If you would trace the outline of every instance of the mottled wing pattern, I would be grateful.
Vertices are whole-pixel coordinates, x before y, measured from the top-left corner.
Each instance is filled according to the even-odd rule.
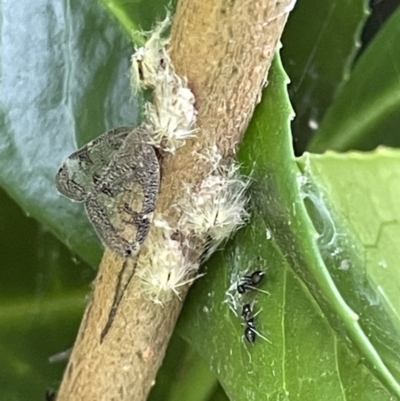
[[[122,147],[113,156],[101,181],[95,187],[86,203],[86,208],[88,215],[98,234],[105,244],[122,256],[128,256],[133,255],[137,252],[147,236],[150,226],[159,190],[159,163],[154,148],[143,141],[149,134],[146,127],[140,126],[127,136]]]
[[[145,141],[151,133],[145,124],[134,129],[130,127],[121,127],[109,131],[72,154],[64,163],[59,170],[56,177],[56,182],[58,190],[65,195],[77,201],[84,201],[87,213],[90,220],[103,243],[122,257],[127,257],[135,255],[148,234],[159,190],[159,164],[155,149]]]
[[[56,176],[56,181],[57,189],[64,195],[77,201],[84,201],[95,186],[102,178],[114,153],[120,149],[129,133],[134,129],[131,127],[120,127],[109,131],[90,142],[68,157],[60,168]]]

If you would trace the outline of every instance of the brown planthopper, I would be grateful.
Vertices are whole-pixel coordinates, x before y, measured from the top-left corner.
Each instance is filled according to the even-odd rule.
[[[76,201],[84,202],[88,216],[104,245],[122,257],[128,257],[133,256],[138,252],[148,233],[152,219],[159,190],[160,170],[156,153],[154,147],[148,143],[152,132],[150,126],[144,123],[136,127],[121,127],[110,130],[70,155],[61,166],[56,176],[56,184],[59,191],[64,195]]]

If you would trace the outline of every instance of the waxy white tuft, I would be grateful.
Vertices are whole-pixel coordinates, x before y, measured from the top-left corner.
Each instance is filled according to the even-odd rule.
[[[149,88],[153,89],[153,97],[152,102],[145,105],[144,113],[147,121],[152,124],[153,132],[150,143],[166,151],[174,153],[178,147],[182,146],[187,139],[195,136],[195,126],[197,112],[194,106],[195,100],[193,93],[187,86],[187,80],[175,73],[171,60],[166,50],[168,39],[163,39],[162,35],[169,26],[170,22],[170,15],[168,14],[165,20],[156,26],[155,30],[150,33],[149,39],[145,45],[138,49],[132,57],[132,83],[133,91]]]
[[[187,83],[184,79],[179,77],[175,73],[169,74],[168,67],[165,71],[165,80],[160,82],[154,91],[153,103],[147,103],[145,107],[145,117],[153,124],[154,134],[151,140],[154,145],[160,147],[166,151],[173,153],[181,146],[185,144],[186,140],[195,136],[196,131],[194,126],[195,124],[197,112],[194,107],[194,96],[190,89],[186,87]]]
[[[156,25],[154,30],[148,33],[148,39],[145,45],[137,50],[131,57],[131,84],[134,94],[135,94],[144,89],[152,89],[156,87],[158,78],[161,71],[164,67],[163,58],[166,53],[165,48],[169,42],[169,38],[164,38],[163,35],[170,25],[171,21],[171,16],[169,12],[164,20]]]
[[[204,239],[208,239],[207,251],[205,257],[208,258],[224,240],[228,238],[239,228],[244,225],[249,216],[245,208],[248,199],[245,194],[249,181],[240,176],[237,165],[233,162],[227,166],[222,164],[218,167],[205,179],[198,188],[188,185],[185,186],[186,190],[186,194],[179,205],[182,212],[182,216],[179,222],[179,229],[188,235],[192,233],[197,236]]]
[[[171,239],[172,231],[165,220],[158,220],[154,223],[157,227],[157,235],[153,236],[153,241],[147,241],[145,253],[139,258],[138,265],[138,275],[141,279],[142,283],[142,294],[148,297],[158,304],[163,304],[169,301],[174,294],[179,298],[181,289],[185,286],[193,282],[199,275],[195,275],[200,265],[189,262],[181,242],[176,240]]]

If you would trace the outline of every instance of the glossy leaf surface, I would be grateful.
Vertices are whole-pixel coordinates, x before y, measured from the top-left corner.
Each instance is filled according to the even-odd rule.
[[[382,144],[387,146],[400,147],[400,141],[399,127],[400,121],[400,53],[396,49],[400,39],[400,9],[398,9],[386,23],[360,58],[351,74],[350,78],[321,123],[320,127],[309,147],[310,152],[322,152],[328,149],[339,151],[345,151],[353,149],[364,150],[371,150]]]
[[[0,294],[0,362],[2,367],[0,371],[0,400],[43,400],[46,389],[58,387],[67,356],[66,351],[72,346],[85,304],[85,298],[89,288],[89,283],[94,277],[94,270],[78,260],[46,229],[35,221],[26,217],[21,210],[4,192],[0,190],[0,233],[1,243]]]
[[[1,130],[0,163],[0,184],[23,208],[27,213],[50,228],[56,235],[85,259],[94,265],[98,263],[101,251],[100,244],[83,211],[83,205],[74,203],[57,192],[54,179],[57,170],[64,158],[91,139],[116,126],[134,124],[137,119],[137,108],[132,100],[129,85],[129,58],[133,50],[132,46],[105,9],[96,2],[71,2],[43,1],[33,3],[2,5],[3,34],[2,39],[0,117]]]
[[[353,61],[359,48],[361,31],[368,15],[368,0],[336,0],[330,1],[298,0],[293,11],[290,15],[282,37],[282,61],[291,80],[289,92],[296,115],[292,123],[293,141],[297,154],[302,154],[320,122],[344,84],[348,80]]]

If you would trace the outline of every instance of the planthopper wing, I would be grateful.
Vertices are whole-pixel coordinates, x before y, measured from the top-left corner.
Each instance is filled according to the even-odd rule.
[[[159,162],[154,147],[146,142],[151,134],[150,128],[143,124],[130,132],[125,139],[123,145],[112,156],[110,161],[101,178],[96,184],[87,198],[85,204],[88,216],[103,243],[122,257],[127,257],[135,255],[146,238],[151,224],[159,190],[160,174]]]
[[[56,176],[56,186],[60,193],[76,201],[84,201],[95,187],[101,180],[113,156],[122,146],[128,134],[135,129],[132,127],[120,127],[108,131],[70,155],[65,161],[59,169]]]

